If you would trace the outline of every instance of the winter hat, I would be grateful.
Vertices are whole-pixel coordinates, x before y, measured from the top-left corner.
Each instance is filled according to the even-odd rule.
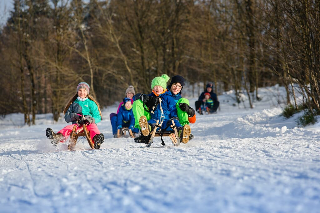
[[[171,88],[172,84],[179,83],[180,83],[182,87],[185,85],[185,80],[182,76],[178,75],[174,76],[173,76],[170,83],[168,87]]]
[[[151,89],[152,89],[156,86],[161,86],[164,90],[166,89],[166,85],[170,78],[168,75],[164,74],[162,76],[158,77],[156,77],[152,80],[151,85]]]
[[[123,101],[124,104],[126,104],[126,102],[130,101],[131,104],[131,99],[129,98],[124,98]]]
[[[208,87],[213,88],[213,84],[212,83],[208,83],[206,86],[206,88],[210,88]]]
[[[77,87],[77,91],[78,93],[79,89],[83,88],[86,89],[88,94],[89,94],[89,92],[90,86],[85,82],[80,82]]]
[[[133,86],[131,84],[126,90],[125,95],[128,93],[133,93],[135,96],[135,91]]]
[[[205,95],[211,96],[210,93],[206,93],[203,95],[207,96]]]

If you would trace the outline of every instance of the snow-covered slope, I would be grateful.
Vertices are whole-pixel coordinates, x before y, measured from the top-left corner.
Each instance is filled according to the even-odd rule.
[[[109,114],[117,109],[113,106],[103,110],[104,120],[99,124],[99,128],[105,135],[105,141],[100,150],[90,150],[85,140],[81,139],[77,145],[77,151],[67,151],[65,144],[60,144],[56,150],[45,137],[45,128],[50,127],[57,131],[67,124],[62,120],[54,124],[48,115],[38,115],[37,125],[29,127],[20,126],[23,118],[21,114],[10,115],[0,121],[0,212],[209,212],[320,212],[320,148],[319,123],[311,127],[303,128],[296,127],[295,117],[287,120],[280,116],[282,109],[278,104],[282,98],[282,88],[274,87],[259,90],[263,101],[254,103],[255,109],[249,109],[247,103],[233,106],[234,100],[229,92],[219,97],[221,108],[217,114],[203,116],[197,115],[197,123],[190,125],[195,138],[188,143],[175,148],[166,137],[166,146],[162,147],[158,137],[149,149],[141,144],[137,144],[130,138],[113,139],[112,135]],[[195,99],[190,99],[193,104]]]

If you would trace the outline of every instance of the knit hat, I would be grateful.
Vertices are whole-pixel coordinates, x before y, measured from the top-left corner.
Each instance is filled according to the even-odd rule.
[[[131,103],[131,99],[129,98],[124,98],[123,101],[124,104],[126,104],[126,102],[130,101]]]
[[[179,83],[180,83],[182,87],[185,85],[185,80],[182,76],[178,75],[174,76],[173,76],[170,83],[168,87],[171,88],[172,84]]]
[[[213,84],[212,83],[208,83],[206,86],[206,88],[210,88],[208,87],[213,88]]]
[[[125,95],[128,93],[133,93],[135,96],[135,91],[133,86],[131,84],[126,90]]]
[[[89,94],[89,90],[90,88],[89,84],[88,84],[85,82],[80,82],[77,87],[77,91],[78,93],[79,89],[83,88],[86,89],[88,94]]]
[[[162,76],[158,77],[156,77],[152,80],[151,85],[151,89],[152,89],[156,86],[161,86],[164,90],[166,89],[166,85],[170,78],[168,75],[164,74]]]
[[[206,93],[203,95],[207,96],[205,95],[211,96],[210,93]]]

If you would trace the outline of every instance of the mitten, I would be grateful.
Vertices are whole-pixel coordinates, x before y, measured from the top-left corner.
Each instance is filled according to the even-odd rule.
[[[195,110],[188,105],[189,104],[184,103],[180,103],[179,106],[181,110],[186,112],[187,113],[189,117],[193,117],[195,114]]]
[[[85,115],[87,116],[84,116],[84,123],[88,125],[89,124],[95,123],[95,121],[93,117],[89,115]]]
[[[140,99],[146,106],[149,100],[149,97],[151,97],[145,94],[141,94],[139,99]]]
[[[76,119],[76,120],[80,120],[82,118],[82,114],[78,113],[72,113],[71,116],[72,117]]]
[[[149,96],[148,100],[146,104],[146,106],[150,109],[148,110],[153,111],[155,107],[159,104],[159,97],[153,96]]]

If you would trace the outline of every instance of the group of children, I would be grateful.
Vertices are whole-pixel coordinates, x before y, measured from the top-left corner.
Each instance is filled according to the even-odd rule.
[[[151,136],[151,132],[172,131],[176,132],[176,139],[186,143],[193,138],[189,124],[196,122],[196,117],[195,110],[189,105],[189,101],[181,96],[181,91],[186,82],[183,77],[178,75],[174,76],[167,87],[167,82],[171,79],[165,74],[159,77],[156,77],[152,80],[151,85],[152,92],[149,94],[135,94],[134,86],[129,86],[126,90],[125,97],[118,107],[117,113],[110,113],[110,119],[112,126],[112,130],[114,137],[119,137],[118,131],[125,127],[136,136],[134,141],[138,143],[148,143]],[[79,128],[85,124],[90,133],[90,136],[97,150],[104,141],[104,137],[95,124],[101,121],[101,112],[98,104],[89,93],[90,86],[84,82],[80,82],[77,87],[77,93],[69,102],[64,111],[65,115],[65,120],[67,123],[72,122],[72,124],[65,127],[55,134],[51,128],[47,128],[46,135],[54,145],[60,142],[64,142],[71,133],[75,125]],[[208,94],[203,94],[206,100],[206,104],[210,104],[210,98]]]

